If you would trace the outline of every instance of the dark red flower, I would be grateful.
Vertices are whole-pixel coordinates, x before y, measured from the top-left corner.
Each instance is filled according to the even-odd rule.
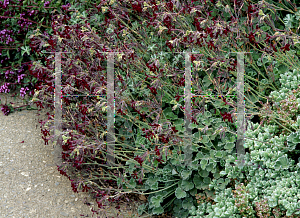
[[[135,180],[136,179],[138,178],[136,170],[133,174],[131,174]]]
[[[286,44],[285,46],[281,47],[281,50],[284,51],[290,51],[290,44]]]
[[[89,189],[92,189],[86,185],[84,185],[83,188],[82,192],[88,192]]]
[[[120,108],[119,110],[118,108],[117,113],[121,113],[121,115],[126,115]]]
[[[156,159],[159,163],[163,163],[162,160],[163,162],[162,157],[159,158],[156,158]]]
[[[174,133],[178,132],[178,129],[177,131],[175,127],[171,127],[171,129],[172,129]]]
[[[225,104],[223,105],[229,105],[227,101],[226,102],[226,98],[222,97],[222,99]]]
[[[224,115],[221,111],[220,113],[223,118],[223,121],[227,120],[226,119],[230,122],[233,123],[233,121],[230,113],[225,112]]]
[[[248,35],[249,41],[251,44],[255,44],[256,43],[255,36],[252,32]]]
[[[138,184],[143,185],[142,179],[141,177],[138,181]]]
[[[177,102],[180,100],[181,96],[180,97],[177,93],[175,97]]]
[[[169,142],[169,138],[164,136],[165,135],[159,135],[159,137],[160,141],[164,143],[168,143]]]
[[[148,87],[150,86],[147,84],[147,88],[149,88],[153,95],[154,93],[156,96],[157,93],[156,88],[152,87]]]
[[[141,167],[143,162],[143,161],[141,157],[139,156],[135,157],[134,160],[136,160],[140,165]]]
[[[157,156],[161,155],[160,154],[160,150],[159,152],[158,146],[155,146],[155,151]]]

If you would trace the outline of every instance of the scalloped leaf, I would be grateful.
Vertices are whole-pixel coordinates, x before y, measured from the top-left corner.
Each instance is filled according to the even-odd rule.
[[[203,170],[205,170],[207,163],[208,165],[208,160],[207,159],[203,159],[200,161],[200,165]]]
[[[300,134],[298,132],[294,132],[290,134],[287,138],[288,141],[293,143],[296,144],[300,143]]]
[[[215,157],[220,158],[224,157],[223,156],[223,153],[221,151],[217,151],[215,154]]]
[[[152,207],[156,208],[160,207],[162,202],[163,202],[163,196],[161,195],[157,195],[152,197],[151,196],[150,203]]]
[[[203,181],[203,180],[199,175],[195,175],[193,179],[193,182],[195,186],[195,188],[200,189],[201,189]]]
[[[191,170],[182,170],[181,172],[181,176],[183,180],[186,180],[191,176],[192,172]]]
[[[196,193],[197,195],[197,188],[193,188],[193,189],[189,191],[189,193],[191,196],[195,196]]]
[[[178,199],[185,198],[187,194],[186,193],[181,187],[178,187],[175,192],[175,195]]]
[[[210,163],[206,166],[206,170],[209,172],[210,172],[215,168],[216,164],[217,163]]]
[[[229,143],[233,143],[236,142],[237,136],[233,136],[225,138],[228,140],[225,140]]]
[[[208,143],[209,141],[209,137],[206,135],[201,136],[204,138],[201,140],[201,143]]]
[[[203,178],[203,183],[206,184],[206,185],[211,183],[211,178],[207,177]]]
[[[129,184],[129,188],[130,188],[134,189],[136,186],[136,181],[132,178],[131,177]]]
[[[198,167],[199,161],[200,160],[195,160],[194,161],[193,160],[189,166],[188,166],[192,171],[192,169],[197,170],[198,170],[199,165]]]
[[[190,123],[188,127],[193,130],[193,129],[198,128],[198,125],[194,123]]]
[[[279,158],[278,159],[275,164],[275,166],[274,164],[275,169],[279,170],[280,169],[288,169],[289,167],[289,162],[287,157],[285,156],[283,156]]]
[[[199,175],[203,177],[207,177],[209,174],[210,173],[206,170],[199,170]]]
[[[158,188],[158,180],[157,182],[158,178],[151,177],[150,176],[146,182],[147,186],[148,184],[151,190],[157,190]]]
[[[182,201],[182,206],[185,210],[186,209],[190,210],[192,206],[194,206],[193,202],[193,198],[191,197],[189,197],[185,199]]]
[[[198,160],[204,158],[204,154],[202,152],[198,152],[195,158],[195,160]]]
[[[188,191],[194,188],[194,183],[190,181],[186,180],[183,180],[181,186],[182,187],[184,191]]]
[[[165,211],[164,210],[162,206],[158,206],[160,207],[154,208],[152,210],[152,214],[157,215],[161,214]]]
[[[227,144],[223,147],[227,150],[232,150],[235,146],[235,144],[231,142],[229,143],[225,143]]]

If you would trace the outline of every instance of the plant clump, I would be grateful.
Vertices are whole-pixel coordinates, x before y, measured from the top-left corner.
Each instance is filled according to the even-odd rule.
[[[296,213],[297,205],[290,197],[298,191],[291,183],[297,180],[294,163],[284,154],[293,149],[298,139],[298,135],[292,135],[288,144],[283,143],[287,136],[274,136],[278,129],[276,125],[263,126],[246,119],[247,126],[245,148],[249,150],[245,155],[245,166],[236,166],[236,152],[235,147],[237,126],[234,124],[237,120],[236,96],[232,98],[224,95],[233,95],[237,90],[236,80],[238,75],[236,71],[239,66],[236,58],[227,54],[238,51],[252,51],[244,70],[250,74],[245,76],[245,111],[262,115],[263,107],[259,108],[258,104],[266,103],[271,92],[280,88],[279,75],[287,70],[284,64],[296,46],[291,39],[296,33],[286,31],[282,34],[274,34],[283,27],[266,19],[267,8],[278,8],[267,2],[255,3],[236,1],[228,3],[219,1],[216,7],[213,1],[163,2],[152,1],[103,1],[86,11],[80,11],[78,6],[69,6],[77,11],[69,15],[68,7],[65,14],[53,16],[51,26],[54,34],[50,36],[36,31],[30,37],[32,49],[40,52],[43,47],[47,52],[64,51],[72,53],[62,55],[62,95],[92,95],[88,97],[79,97],[75,100],[68,96],[61,98],[65,105],[62,111],[66,115],[63,120],[63,165],[57,168],[66,176],[66,168],[71,168],[77,177],[72,182],[73,191],[81,189],[92,192],[99,207],[105,203],[119,200],[131,194],[147,195],[148,202],[139,206],[139,214],[147,213],[153,215],[158,215],[169,212],[178,217],[198,216],[217,217],[239,216],[243,213],[255,211],[254,203],[267,197],[272,209],[277,205],[288,215]],[[115,167],[108,166],[107,159],[108,147],[107,143],[108,129],[106,123],[109,106],[103,97],[108,94],[108,78],[107,73],[108,57],[110,51],[114,52],[114,67],[115,81],[114,86],[116,143],[114,152],[116,163]],[[30,72],[37,77],[46,76],[45,82],[41,83],[32,103],[53,107],[54,83],[54,53],[46,59],[46,67],[40,61],[30,65]],[[186,84],[185,69],[191,67],[193,91],[205,97],[193,97],[190,105],[192,109],[188,127],[184,119],[185,108],[190,106],[185,101]],[[238,184],[247,179],[244,203],[239,200],[239,194],[234,197],[232,179]],[[54,114],[49,113],[47,121],[40,122],[47,128],[43,131],[45,143],[54,137],[48,133],[53,126]],[[185,127],[192,131],[192,141],[185,143]],[[195,197],[198,193],[205,196],[204,202],[199,203]],[[274,68],[273,73],[266,71],[266,66]],[[188,155],[192,161],[187,165],[185,159]],[[276,19],[276,14],[268,14],[272,19]],[[281,59],[271,60],[280,55]]]

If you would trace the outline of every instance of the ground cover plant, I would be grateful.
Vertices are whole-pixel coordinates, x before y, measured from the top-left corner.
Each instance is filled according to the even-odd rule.
[[[265,115],[264,118],[270,118],[262,123],[264,125],[248,121],[248,125],[252,127],[247,129],[245,136],[249,138],[255,138],[257,141],[246,139],[245,146],[250,152],[245,155],[245,165],[242,169],[229,163],[235,159],[229,159],[226,161],[225,170],[220,172],[221,178],[212,180],[210,187],[217,187],[219,180],[224,180],[223,175],[227,179],[236,180],[235,187],[220,188],[216,191],[215,204],[205,202],[200,204],[197,209],[192,207],[193,218],[204,217],[244,217],[298,217],[300,213],[299,184],[299,148],[298,146],[300,141],[299,134],[300,117],[299,112],[300,100],[297,95],[300,88],[299,82],[300,78],[298,68],[281,75],[281,88],[277,91],[273,91],[269,97],[277,104],[281,101],[286,101],[289,106],[282,104],[278,105],[274,104],[274,107],[282,113],[274,113]],[[289,120],[289,125],[283,122]],[[272,107],[272,112],[277,112]],[[284,127],[286,132],[281,131]],[[297,97],[296,101],[291,101]],[[293,113],[297,114],[296,118]],[[282,126],[277,124],[283,124]]]
[[[189,48],[202,54],[192,56],[195,93],[216,94],[233,94],[235,86],[234,82],[236,74],[236,58],[226,57],[226,51],[235,51],[240,47],[245,51],[253,51],[251,66],[245,64],[245,71],[252,75],[245,75],[245,87],[249,94],[245,96],[247,111],[263,115],[266,109],[257,105],[267,102],[266,96],[280,88],[280,74],[293,66],[283,65],[292,59],[296,62],[297,58],[292,49],[297,38],[295,33],[282,30],[285,34],[275,34],[282,28],[268,19],[262,19],[267,13],[264,4],[271,8],[276,6],[269,3],[248,5],[240,2],[221,4],[217,8],[208,1],[185,3],[148,1],[136,4],[129,2],[104,2],[97,5],[89,14],[82,14],[82,23],[78,14],[73,14],[68,25],[61,25],[68,20],[66,15],[57,16],[53,26],[54,36],[36,35],[31,37],[35,50],[42,44],[50,50],[55,51],[60,47],[71,52],[76,46],[80,51],[73,57],[63,61],[64,71],[73,76],[67,78],[62,75],[63,94],[105,94],[105,73],[97,77],[87,73],[106,68],[105,57],[96,51],[128,50],[135,49],[137,54],[129,53],[128,58],[117,56],[115,71],[120,68],[116,90],[116,126],[118,142],[115,155],[120,162],[122,176],[116,172],[110,173],[99,153],[105,153],[104,140],[99,137],[105,137],[105,121],[100,122],[97,127],[93,127],[88,117],[96,116],[100,120],[104,120],[105,110],[97,98],[72,102],[67,98],[62,98],[69,110],[63,109],[63,114],[67,114],[64,121],[64,158],[82,178],[72,183],[75,191],[81,187],[85,190],[96,188],[99,205],[106,198],[113,200],[118,194],[102,191],[106,185],[99,186],[101,179],[110,180],[114,191],[129,192],[148,195],[148,203],[140,208],[141,214],[145,208],[149,214],[161,214],[165,211],[172,211],[173,215],[180,217],[191,215],[199,204],[196,198],[199,194],[204,195],[206,204],[216,205],[215,216],[219,216],[222,204],[218,204],[218,191],[234,185],[234,176],[220,178],[230,162],[234,162],[235,119],[232,115],[236,110],[234,99],[193,99],[193,135],[193,165],[184,167],[181,139],[183,135],[184,75],[184,59],[178,55],[163,53],[155,56],[142,51],[160,49],[159,35],[163,37],[162,51],[183,51]],[[49,83],[43,85],[34,99],[37,104],[53,105],[53,74],[48,73]],[[29,69],[36,75],[53,71],[53,56],[49,56],[46,68],[38,62]],[[91,53],[97,54],[99,66],[89,59]],[[212,209],[202,210],[198,209],[198,216],[208,215]],[[50,123],[43,132],[47,143]],[[235,169],[235,175],[242,174],[240,169],[230,165]],[[99,21],[103,21],[100,30],[96,30]],[[287,213],[291,213],[292,209],[281,207],[283,211],[287,209]],[[95,15],[100,11],[104,12],[103,17]],[[145,101],[144,96],[148,96],[152,101]],[[207,64],[202,65],[198,62],[204,60]],[[276,18],[276,14],[270,13],[270,17]],[[250,22],[250,34],[246,28]],[[53,120],[53,115],[49,115],[49,121]],[[140,24],[150,24],[145,28]],[[266,65],[274,71],[266,70]],[[221,87],[222,82],[229,85]],[[248,110],[255,104],[254,110]],[[144,18],[151,17],[150,22]],[[246,207],[252,214],[255,212]],[[275,61],[268,62],[273,57]],[[180,13],[168,14],[175,11]],[[256,49],[263,48],[263,52]],[[148,105],[148,109],[142,106]]]

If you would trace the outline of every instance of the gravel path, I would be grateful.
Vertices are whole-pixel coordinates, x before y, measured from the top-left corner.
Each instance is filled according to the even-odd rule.
[[[47,218],[58,217],[118,217],[107,209],[107,215],[101,214],[97,215],[92,213],[91,209],[95,204],[88,206],[83,203],[85,198],[90,202],[94,202],[89,194],[80,192],[75,194],[72,190],[71,181],[66,177],[61,175],[54,164],[53,152],[54,150],[49,140],[49,145],[45,145],[38,120],[47,119],[46,110],[41,111],[33,110],[24,110],[19,112],[15,112],[5,117],[0,110],[0,210],[0,217],[19,217],[30,218],[43,217]],[[121,217],[137,217],[132,214],[137,214],[136,209],[130,205],[121,205],[121,210],[130,216],[118,216]],[[7,96],[7,102],[14,102],[16,106],[23,105],[23,101],[14,100],[10,96],[12,95],[0,93],[1,104],[5,103],[4,95]],[[38,112],[42,115],[37,116]]]

